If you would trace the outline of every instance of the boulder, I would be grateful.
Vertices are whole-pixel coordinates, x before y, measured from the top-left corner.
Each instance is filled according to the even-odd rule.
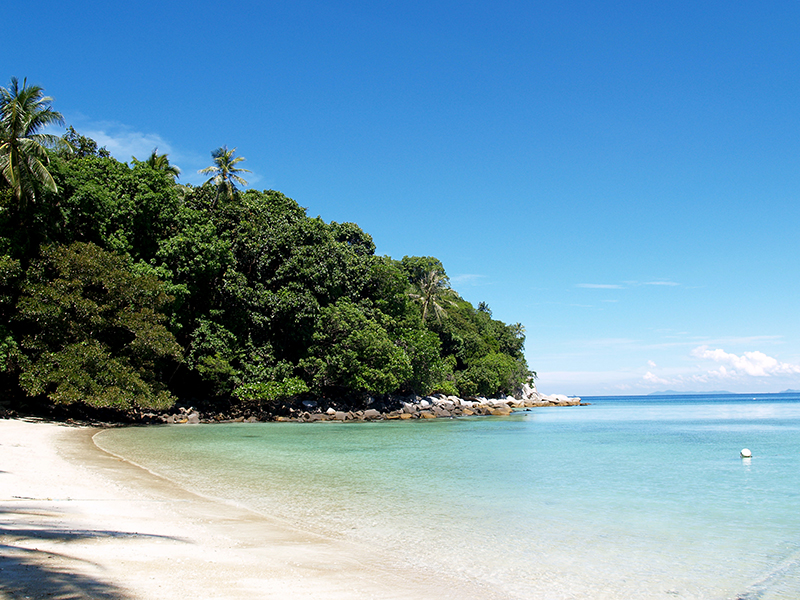
[[[378,410],[372,409],[367,409],[363,414],[363,418],[367,420],[372,420],[381,418],[381,414]]]
[[[528,401],[539,402],[539,394],[534,383],[533,379],[529,379],[529,381],[522,386],[521,399],[524,401]]]
[[[448,417],[452,416],[451,412],[447,410],[441,406],[434,406],[432,409],[433,414],[437,417],[441,418]]]
[[[195,411],[191,413],[187,416],[186,424],[199,424],[200,422],[200,417],[199,412]]]

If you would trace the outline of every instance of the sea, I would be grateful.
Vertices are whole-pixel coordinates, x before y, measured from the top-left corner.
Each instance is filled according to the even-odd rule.
[[[94,438],[99,446],[198,493],[236,503],[303,529],[361,543],[400,568],[418,568],[470,582],[502,599],[800,599],[800,393],[779,394],[606,397],[583,398],[590,406],[533,408],[509,416],[357,423],[253,423],[136,427],[106,430]],[[751,449],[752,459],[739,457],[743,448]]]

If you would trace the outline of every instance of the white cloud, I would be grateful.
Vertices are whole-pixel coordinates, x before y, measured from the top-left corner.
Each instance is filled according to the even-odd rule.
[[[582,283],[575,286],[581,288],[594,289],[623,289],[622,286],[615,284],[600,284]]]
[[[699,346],[692,351],[692,356],[702,359],[711,360],[717,363],[722,363],[717,370],[713,370],[709,374],[721,378],[733,378],[743,375],[758,377],[766,377],[770,376],[800,374],[800,366],[782,362],[759,351],[747,352],[740,356],[726,352],[721,349],[709,350],[708,346]]]
[[[95,121],[79,112],[66,116],[67,123],[72,123],[79,134],[89,137],[96,141],[99,147],[105,147],[116,160],[129,163],[134,156],[140,160],[145,160],[156,147],[160,154],[168,154],[170,163],[181,168],[180,182],[200,184],[207,178],[196,172],[211,163],[210,153],[199,153],[178,148],[157,133],[143,132],[123,123],[112,121]],[[258,181],[260,176],[249,173],[248,182]]]
[[[116,123],[100,123],[84,131],[79,132],[97,141],[99,147],[105,146],[116,159],[125,162],[130,160],[132,156],[144,161],[156,147],[160,154],[172,154],[171,145],[159,135],[154,133],[145,133],[133,130],[126,126]]]
[[[655,362],[651,360],[648,360],[647,363],[651,368],[655,368],[657,366]]]
[[[650,383],[663,385],[664,384],[669,384],[670,382],[664,379],[659,377],[649,371],[642,377],[646,382]],[[651,362],[653,361],[648,361]]]
[[[670,281],[652,281],[650,282],[645,282],[644,285],[663,286],[679,286],[680,284]]]

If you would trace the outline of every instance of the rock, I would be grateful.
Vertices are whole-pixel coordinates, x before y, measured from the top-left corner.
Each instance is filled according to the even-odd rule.
[[[412,414],[416,412],[417,412],[417,407],[414,405],[403,401],[402,405],[402,409],[404,413]]]
[[[347,413],[346,413],[342,411],[335,411],[334,414],[334,419],[338,421],[345,421],[347,418]]]
[[[402,420],[407,420],[412,418],[412,414],[408,413],[401,413],[398,417]]]
[[[187,416],[187,421],[186,419],[187,424],[199,424],[200,422],[200,417],[199,413],[196,411],[191,413]]]
[[[381,414],[378,410],[372,409],[367,409],[363,414],[363,418],[367,420],[372,420],[381,418]]]
[[[428,408],[432,405],[431,404],[427,399],[421,399],[419,402],[419,407],[422,408]]]
[[[539,394],[537,390],[534,382],[532,378],[526,383],[522,387],[522,392],[521,396],[523,401],[528,401],[539,402]]]
[[[326,414],[332,416],[336,414],[336,410],[334,408],[330,407],[326,410]]]
[[[434,415],[437,417],[441,418],[446,417],[452,417],[451,413],[447,410],[440,406],[434,406],[432,410]]]
[[[494,416],[507,416],[511,414],[513,410],[507,406],[502,407],[497,407],[490,409],[490,414]]]
[[[420,418],[427,419],[435,419],[436,415],[432,412],[428,411],[421,411],[419,414]]]

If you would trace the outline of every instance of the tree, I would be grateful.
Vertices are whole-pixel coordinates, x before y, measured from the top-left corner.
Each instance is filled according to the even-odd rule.
[[[164,325],[165,317],[160,311],[170,300],[164,290],[164,284],[152,275],[134,273],[127,258],[104,251],[95,245],[75,242],[69,246],[50,246],[30,268],[23,283],[14,321],[21,333],[21,344],[24,357],[19,380],[20,386],[31,396],[45,395],[56,404],[84,403],[90,406],[121,409],[170,407],[174,400],[164,384],[168,367],[181,361],[181,349]]]
[[[409,294],[412,299],[419,301],[422,307],[422,321],[426,321],[429,310],[432,310],[436,317],[437,321],[441,321],[441,317],[447,314],[442,304],[452,304],[453,302],[451,298],[455,293],[449,286],[449,280],[443,271],[431,270],[424,274],[416,283],[416,291]]]
[[[63,143],[59,149],[59,156],[64,159],[68,159],[85,158],[91,156],[96,156],[104,158],[110,158],[110,153],[105,146],[98,148],[97,142],[91,138],[81,135],[75,130],[73,126],[69,126],[62,137]]]
[[[170,164],[167,153],[158,155],[158,148],[155,147],[148,159],[144,161],[138,161],[134,156],[134,161],[138,162],[142,162],[157,171],[165,172],[173,177],[173,179],[180,176],[180,168],[174,165]]]
[[[23,80],[21,89],[17,79],[12,76],[10,88],[0,88],[0,171],[12,190],[17,202],[21,205],[28,199],[35,202],[37,189],[40,186],[53,192],[57,191],[56,183],[48,170],[49,160],[46,148],[58,146],[63,141],[56,135],[39,133],[44,127],[54,124],[63,124],[63,116],[51,108],[52,97],[44,96],[41,86],[27,86],[27,79]]]
[[[217,188],[217,199],[224,194],[227,195],[228,199],[232,199],[236,189],[235,182],[246,186],[248,182],[237,174],[251,171],[235,166],[246,159],[242,157],[234,157],[237,148],[229,150],[226,145],[211,152],[211,154],[215,164],[199,171],[200,174],[209,174],[213,176],[206,183],[213,183]]]
[[[360,392],[383,394],[396,390],[404,382],[410,379],[413,373],[412,365],[406,352],[391,340],[385,329],[358,306],[347,299],[343,298],[334,304],[321,309],[318,322],[309,351],[309,356],[300,361],[300,366],[311,378],[314,391],[319,392],[329,388],[338,387]]]

